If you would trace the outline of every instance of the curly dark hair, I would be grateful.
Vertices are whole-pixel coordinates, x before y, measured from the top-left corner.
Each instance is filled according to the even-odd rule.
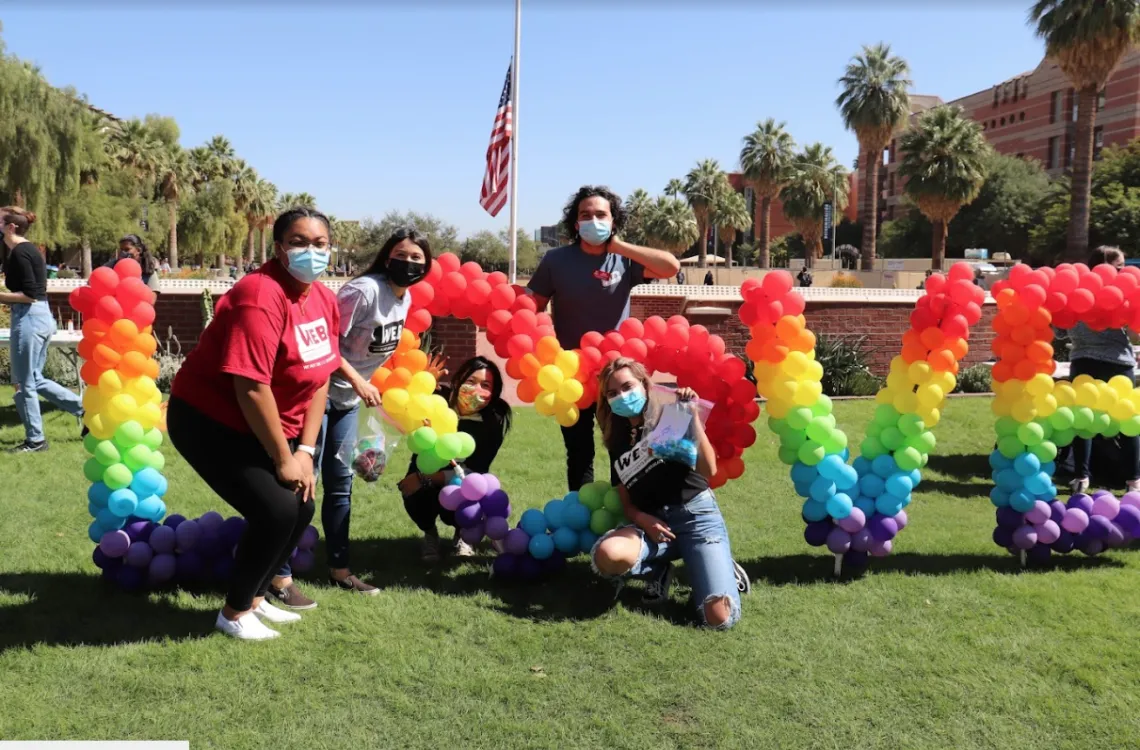
[[[570,199],[564,207],[561,226],[566,236],[576,243],[581,240],[576,227],[579,207],[581,202],[592,197],[599,197],[608,201],[613,219],[611,236],[618,235],[624,227],[626,219],[622,198],[604,186],[593,186],[587,185],[580,188]]]

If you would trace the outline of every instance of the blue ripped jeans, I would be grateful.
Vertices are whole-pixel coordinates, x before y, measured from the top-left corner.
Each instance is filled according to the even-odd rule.
[[[650,577],[661,572],[661,567],[678,560],[683,561],[692,590],[693,600],[704,623],[704,604],[713,599],[728,597],[732,604],[731,618],[719,628],[728,629],[739,620],[741,603],[736,581],[727,528],[712,490],[706,490],[684,505],[663,506],[654,514],[670,527],[676,539],[670,542],[657,542],[647,539],[643,531],[637,529],[641,539],[641,549],[637,561],[631,570],[622,577]],[[592,560],[597,551],[597,543],[591,555]]]
[[[27,442],[38,443],[45,440],[39,400],[41,396],[57,408],[77,416],[83,412],[80,395],[44,377],[43,373],[51,339],[57,328],[47,301],[38,301],[33,304],[13,304],[11,312],[10,353],[12,379],[17,388],[13,401],[24,427]]]

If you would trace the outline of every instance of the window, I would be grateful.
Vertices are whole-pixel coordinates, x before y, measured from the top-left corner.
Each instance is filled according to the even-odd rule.
[[[990,123],[990,128],[996,128],[997,124],[996,120],[991,120]]]
[[[1059,167],[1060,152],[1059,151],[1060,141],[1059,137],[1055,136],[1048,139],[1048,151],[1046,165],[1046,169],[1054,169]]]
[[[889,150],[889,162],[894,163],[896,156],[896,140],[892,139],[890,143]]]
[[[988,123],[983,121],[982,124],[983,131],[987,130],[988,128]]]
[[[1075,154],[1075,145],[1070,135],[1065,135],[1065,162],[1064,167],[1067,169],[1071,168]]]
[[[1071,104],[1071,121],[1076,122],[1078,118],[1078,110],[1079,98],[1075,90],[1071,89],[1070,90],[1069,96]]]
[[[1098,94],[1097,111],[1103,111],[1105,107],[1106,103],[1106,90],[1102,89]]]
[[[888,195],[895,195],[895,174],[891,173],[888,178]]]
[[[1000,86],[995,86],[993,92],[993,101],[992,106],[997,107],[999,103],[1000,90]]]
[[[1006,124],[1005,119],[1003,116],[999,121],[1000,126],[1004,126]]]
[[[1019,121],[1024,121],[1025,119],[1025,112],[1023,111],[1019,113]]]
[[[1099,160],[1100,158],[1104,143],[1103,142],[1103,127],[1096,127],[1094,130],[1094,139],[1093,156],[1094,160]]]
[[[1021,91],[1021,95],[1022,99],[1028,98],[1028,94],[1029,88],[1028,79],[1022,79]]]
[[[1050,124],[1057,122],[1061,116],[1061,91],[1055,91],[1051,93],[1050,106]]]

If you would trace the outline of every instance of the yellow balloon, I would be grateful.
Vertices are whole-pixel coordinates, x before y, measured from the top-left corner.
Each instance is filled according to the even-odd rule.
[[[782,419],[786,417],[792,407],[792,405],[785,403],[775,402],[770,400],[765,402],[767,412],[769,415],[778,419]]]
[[[1096,380],[1089,375],[1085,374],[1080,374],[1072,380],[1072,385],[1077,389],[1086,384],[1095,384]]]
[[[798,378],[804,375],[807,371],[809,360],[802,352],[796,351],[791,351],[787,356],[783,364],[783,369],[786,374],[794,378]]]
[[[1113,377],[1108,381],[1108,385],[1121,396],[1125,396],[1134,392],[1134,383],[1124,375],[1118,375]]]
[[[407,389],[410,394],[428,396],[434,393],[437,385],[436,379],[431,373],[424,371],[420,371],[413,375]]]
[[[927,429],[933,428],[940,420],[940,410],[937,408],[931,408],[929,409],[923,409],[918,412],[918,415]]]
[[[428,396],[418,392],[417,394],[411,395],[406,412],[409,417],[418,424],[422,424],[425,420],[429,420],[432,414],[432,405]]]
[[[566,377],[561,370],[556,365],[549,364],[541,367],[538,372],[537,379],[540,387],[545,391],[556,392]]]
[[[1098,396],[1095,408],[1100,411],[1110,411],[1112,406],[1119,400],[1119,396],[1117,392],[1106,384],[1102,382],[1098,388]]]
[[[770,398],[781,401],[790,402],[794,400],[798,387],[796,380],[790,379],[775,380],[770,387]]]
[[[382,405],[385,411],[390,415],[397,417],[405,415],[407,411],[410,400],[410,395],[404,388],[392,388],[385,391],[382,397]]]
[[[894,397],[894,388],[886,387],[881,389],[876,393],[875,400],[875,404],[892,404]]]
[[[907,374],[909,381],[917,385],[926,383],[931,376],[932,370],[928,362],[920,360],[914,362],[909,366]]]
[[[905,414],[914,413],[918,408],[918,400],[916,394],[910,391],[899,394],[894,400],[894,408],[901,414]]]
[[[890,360],[889,373],[907,374],[909,367],[909,365],[901,355],[897,355]]]
[[[115,427],[108,418],[102,414],[87,412],[83,419],[84,423],[95,437],[101,440],[109,439],[114,435]]]
[[[1036,410],[1038,417],[1048,417],[1055,413],[1058,407],[1056,398],[1051,394],[1046,394],[1033,399],[1033,405]]]
[[[932,378],[931,382],[938,385],[942,390],[944,394],[952,393],[957,384],[957,379],[953,373],[946,371],[936,373],[936,378]]]
[[[1010,416],[1011,412],[1011,405],[1007,400],[995,398],[991,402],[991,409],[996,417]]]
[[[98,413],[102,411],[106,408],[107,399],[103,395],[97,387],[90,387],[84,390],[83,399],[83,406],[86,414]]]
[[[1118,421],[1128,419],[1138,413],[1135,406],[1130,399],[1122,398],[1112,405],[1108,411],[1111,418]]]
[[[580,367],[580,359],[576,352],[569,350],[563,350],[555,357],[554,364],[560,370],[566,378],[570,378],[577,374]]]
[[[886,387],[898,391],[905,389],[909,384],[909,378],[905,372],[901,373],[892,372],[886,379]]]
[[[794,399],[794,403],[801,406],[811,406],[817,402],[822,394],[822,387],[819,382],[811,381],[801,381],[798,385]]]
[[[556,398],[554,393],[547,391],[542,391],[536,398],[534,403],[537,413],[543,416],[550,416],[554,415]]]
[[[1016,420],[1021,423],[1026,423],[1032,421],[1036,415],[1036,410],[1033,405],[1032,401],[1026,402],[1020,400],[1011,406],[1010,415]]]
[[[1055,385],[1053,394],[1056,398],[1059,406],[1073,406],[1076,402],[1076,394],[1070,383],[1066,381],[1059,381]]]
[[[937,407],[943,400],[944,394],[940,386],[932,383],[928,383],[919,387],[915,394],[918,402],[923,407],[928,409]]]
[[[1026,383],[1025,390],[1033,396],[1041,396],[1051,393],[1055,387],[1051,377],[1042,373],[1038,373]]]
[[[106,413],[114,422],[121,423],[133,419],[139,407],[135,399],[130,395],[126,393],[119,393],[113,397],[108,401]]]
[[[458,428],[458,418],[457,414],[449,409],[438,415],[433,422],[433,429],[440,435],[455,433]]]
[[[149,430],[158,425],[162,417],[161,410],[158,405],[151,403],[146,403],[140,407],[136,412],[135,417],[144,430]]]
[[[1076,386],[1076,401],[1079,406],[1091,408],[1095,407],[1099,398],[1100,394],[1099,390],[1090,377],[1086,381]],[[1076,379],[1080,380],[1085,376],[1081,376]]]
[[[98,385],[101,391],[108,399],[122,390],[124,386],[123,381],[117,371],[113,370],[107,370],[100,375]]]
[[[557,391],[558,400],[574,404],[583,396],[584,390],[583,386],[579,381],[572,378],[567,378],[559,387]]]
[[[819,381],[823,378],[823,367],[819,362],[813,361],[809,363],[808,370],[807,379]]]
[[[566,428],[573,426],[578,420],[580,416],[578,408],[572,404],[567,410],[556,413],[555,418],[559,425]]]

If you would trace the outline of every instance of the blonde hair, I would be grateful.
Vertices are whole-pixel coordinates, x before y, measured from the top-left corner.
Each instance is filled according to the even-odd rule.
[[[644,366],[635,360],[624,357],[619,357],[606,365],[599,375],[597,405],[596,409],[597,419],[602,431],[604,444],[608,450],[613,450],[616,444],[616,436],[622,434],[620,430],[630,431],[630,419],[614,414],[605,395],[608,382],[614,374],[624,369],[628,369],[633,377],[640,382],[646,394],[647,402],[641,418],[646,421],[653,421],[661,407],[651,389],[651,382]]]
[[[1103,245],[1093,250],[1090,256],[1089,263],[1090,268],[1102,264],[1125,263],[1125,255],[1119,247]]]

